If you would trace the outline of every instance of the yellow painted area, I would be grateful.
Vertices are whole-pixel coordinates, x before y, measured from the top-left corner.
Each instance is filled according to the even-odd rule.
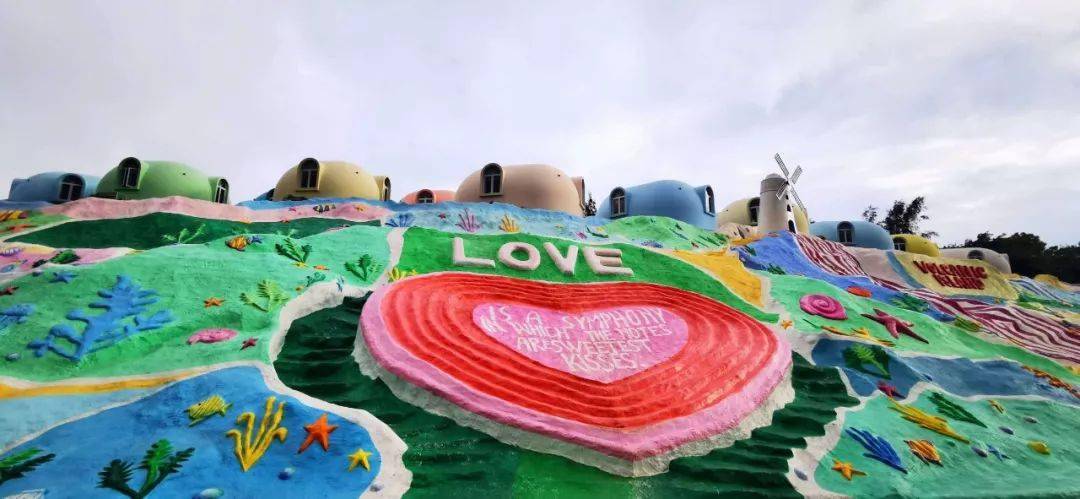
[[[1049,274],[1039,274],[1034,277],[1034,280],[1047,284],[1059,289],[1072,292],[1077,291],[1071,286],[1066,284],[1057,277]]]
[[[920,254],[933,257],[940,257],[940,249],[935,243],[925,238],[911,234],[894,234],[890,236],[895,243],[897,239],[902,239],[905,244],[905,252]]]
[[[110,392],[131,389],[140,389],[153,388],[189,377],[193,374],[189,372],[156,377],[128,379],[89,384],[54,384],[26,387],[16,387],[0,383],[0,400],[25,397],[73,395]]]
[[[695,252],[679,250],[674,250],[671,255],[706,270],[725,285],[729,289],[738,296],[748,302],[759,307],[763,306],[761,280],[745,268],[736,253],[725,250],[705,252]]]
[[[931,257],[915,253],[905,252],[893,252],[894,256],[908,274],[921,284],[942,295],[975,295],[988,296],[1013,300],[1018,299],[1018,293],[1009,283],[1006,277],[993,266],[981,260],[959,259],[940,257]],[[932,273],[923,272],[915,265],[916,261],[925,264],[935,264],[940,267],[947,266],[981,267],[985,270],[986,278],[980,280],[984,286],[983,289],[972,289],[941,285]]]

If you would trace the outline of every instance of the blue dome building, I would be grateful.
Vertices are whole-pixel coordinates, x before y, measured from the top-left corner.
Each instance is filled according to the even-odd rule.
[[[715,198],[711,186],[705,185],[695,188],[683,182],[672,180],[661,180],[640,185],[628,187],[616,187],[601,204],[597,212],[598,216],[614,219],[629,216],[663,216],[679,220],[707,230],[716,230]]]
[[[34,175],[25,179],[14,179],[11,183],[8,200],[12,202],[38,202],[61,203],[94,196],[100,177],[64,172],[47,172]]]
[[[889,233],[883,228],[875,224],[860,220],[853,221],[828,221],[814,222],[810,224],[810,233],[815,236],[848,246],[889,250],[893,250],[893,244]]]

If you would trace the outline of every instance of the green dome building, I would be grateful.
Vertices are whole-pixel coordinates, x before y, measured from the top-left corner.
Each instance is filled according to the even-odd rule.
[[[100,197],[124,200],[132,200],[174,196],[179,196],[220,203],[228,203],[229,184],[223,177],[210,177],[191,167],[178,162],[141,160],[133,157],[127,157],[100,179],[95,197]]]

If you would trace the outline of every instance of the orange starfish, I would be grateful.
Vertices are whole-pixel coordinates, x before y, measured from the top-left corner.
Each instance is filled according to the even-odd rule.
[[[851,462],[842,462],[839,460],[834,458],[834,463],[832,470],[837,471],[849,481],[851,481],[854,476],[866,476],[866,473],[856,469],[853,466]]]
[[[305,439],[298,450],[298,454],[304,452],[311,444],[317,440],[325,451],[329,449],[329,436],[333,431],[337,429],[338,425],[329,425],[327,419],[327,414],[323,413],[314,423],[304,426],[305,431],[307,431],[307,435]]]
[[[220,298],[214,297],[212,296],[204,301],[204,308],[215,307],[223,305],[224,300]]]

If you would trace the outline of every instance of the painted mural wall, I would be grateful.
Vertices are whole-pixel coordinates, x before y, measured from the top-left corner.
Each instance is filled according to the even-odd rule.
[[[734,238],[663,216],[629,216],[613,220],[487,203],[405,204],[349,199],[278,202],[263,200],[232,206],[174,197],[134,201],[91,199],[0,214],[0,496],[33,497],[658,497],[738,494],[821,497],[1076,496],[1080,413],[1080,292],[1064,283],[1013,277],[985,263],[840,244],[797,232]]]

